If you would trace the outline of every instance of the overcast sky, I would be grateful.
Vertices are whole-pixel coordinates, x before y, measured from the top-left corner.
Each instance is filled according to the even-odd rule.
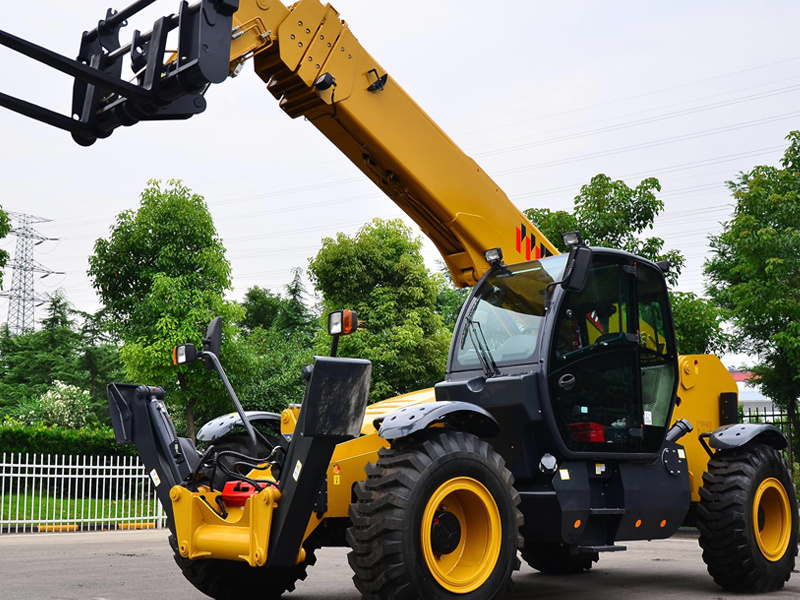
[[[796,44],[800,3],[789,1],[552,2],[524,1],[339,0],[333,3],[364,46],[469,155],[476,159],[520,208],[570,209],[579,188],[599,172],[634,186],[647,176],[660,178],[665,207],[654,233],[665,238],[667,247],[682,249],[688,260],[678,289],[703,293],[702,264],[709,236],[730,216],[731,198],[724,182],[758,164],[778,164],[788,131],[800,127],[800,50]],[[62,274],[36,281],[36,293],[49,294],[62,287],[71,303],[80,310],[95,311],[99,306],[86,272],[95,239],[107,236],[118,212],[137,208],[139,194],[150,178],[178,178],[206,199],[233,266],[235,300],[254,284],[282,292],[293,267],[305,267],[325,236],[355,232],[366,220],[401,216],[401,212],[308,123],[286,117],[249,65],[241,76],[210,89],[206,112],[185,122],[147,123],[121,129],[88,149],[77,146],[66,133],[0,109],[0,202],[4,209],[52,219],[36,228],[59,241],[37,245],[35,260]],[[18,2],[0,18],[0,28],[69,56],[76,55],[81,32],[95,27],[111,0]],[[0,47],[0,90],[66,113],[70,107],[71,81]],[[133,27],[149,30],[155,17],[177,10],[178,1],[161,0],[148,10],[148,19],[123,30],[126,41]],[[428,243],[425,256],[433,269],[437,251]],[[0,301],[0,321],[7,317],[8,301]],[[15,237],[0,241],[13,254]]]

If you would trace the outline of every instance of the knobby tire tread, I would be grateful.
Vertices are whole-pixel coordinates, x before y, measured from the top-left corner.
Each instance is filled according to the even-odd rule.
[[[353,525],[347,532],[347,541],[351,548],[348,561],[354,573],[353,582],[365,600],[422,600],[423,596],[404,557],[403,532],[409,527],[413,517],[406,512],[414,500],[415,486],[430,468],[436,468],[437,462],[455,454],[468,455],[482,462],[498,475],[503,487],[508,491],[513,508],[516,531],[515,550],[522,545],[519,528],[522,524],[522,515],[519,510],[520,496],[514,488],[513,476],[506,468],[503,459],[484,441],[468,433],[447,430],[436,432],[429,431],[394,442],[391,448],[380,450],[377,463],[370,463],[366,468],[367,479],[355,486],[356,501],[350,507],[350,517]],[[511,571],[519,568],[519,561],[515,551],[507,576],[499,588],[488,592],[483,587],[464,595],[449,594],[442,589],[436,590],[442,597],[463,598],[467,600],[493,597],[509,588]]]
[[[718,585],[731,592],[771,592],[782,588],[794,569],[797,552],[797,503],[793,483],[785,462],[777,450],[765,444],[752,443],[734,450],[718,452],[709,460],[707,472],[703,473],[703,484],[699,491],[701,499],[697,509],[698,517],[699,542],[708,571]],[[780,481],[789,496],[792,516],[791,526],[793,530],[786,553],[780,560],[773,562],[766,559],[760,552],[752,529],[751,514],[754,491],[766,477],[774,477]]]

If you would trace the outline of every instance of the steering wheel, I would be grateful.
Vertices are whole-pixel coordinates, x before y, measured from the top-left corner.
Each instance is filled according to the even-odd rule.
[[[607,334],[603,334],[598,337],[595,341],[595,345],[603,343],[606,343],[620,339],[620,333],[609,333]]]

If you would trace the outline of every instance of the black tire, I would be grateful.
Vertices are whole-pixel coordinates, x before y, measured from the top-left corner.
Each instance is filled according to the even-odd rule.
[[[302,563],[289,567],[252,567],[245,562],[216,559],[200,560],[192,560],[182,557],[179,553],[175,539],[172,534],[169,539],[174,552],[174,558],[186,579],[198,590],[216,600],[239,600],[250,597],[254,600],[277,600],[283,593],[293,591],[297,581],[306,579],[308,568],[316,563],[315,548],[305,544],[306,558]]]
[[[508,587],[513,570],[519,567],[517,552],[521,542],[522,515],[518,509],[520,498],[502,458],[484,441],[471,434],[445,430],[428,430],[394,443],[390,449],[381,449],[377,463],[366,466],[367,480],[356,485],[357,501],[351,505],[350,514],[353,525],[346,534],[352,550],[348,556],[355,585],[366,600],[488,600],[502,594]],[[471,534],[462,536],[461,529],[468,527]],[[471,565],[463,557],[471,556]]]
[[[533,568],[546,575],[563,575],[578,574],[590,570],[599,557],[597,553],[579,554],[571,554],[568,547],[554,543],[539,543],[526,541],[521,553],[524,560]]]
[[[250,597],[254,600],[276,600],[286,592],[295,590],[295,583],[306,578],[308,568],[316,563],[315,551],[318,546],[308,539],[304,545],[306,557],[302,563],[289,567],[252,567],[246,562],[216,559],[192,560],[181,556],[174,535],[170,535],[169,541],[174,553],[174,558],[186,579],[201,592],[217,600],[239,600]],[[219,451],[229,450],[249,455],[253,453],[249,450],[249,436],[245,433],[237,432],[224,437],[214,446]],[[219,468],[214,476],[214,488],[221,489],[228,478]],[[264,446],[258,449],[257,456],[264,459],[269,453],[270,449]],[[223,459],[229,469],[234,470],[236,461],[231,456]]]
[[[698,513],[699,541],[709,573],[718,585],[731,592],[768,592],[781,589],[792,573],[798,549],[798,508],[795,488],[789,471],[779,452],[770,446],[758,443],[752,443],[738,449],[716,453],[709,462],[708,470],[703,476]]]

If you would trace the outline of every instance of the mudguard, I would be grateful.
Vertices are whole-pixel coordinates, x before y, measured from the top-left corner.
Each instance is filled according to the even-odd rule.
[[[760,423],[749,423],[745,424],[732,424],[723,426],[708,434],[704,434],[700,437],[707,437],[709,441],[709,446],[715,450],[727,450],[737,448],[757,439],[779,450],[786,448],[788,444],[786,439],[779,429],[772,425]]]
[[[199,441],[210,442],[217,440],[231,431],[238,426],[243,426],[242,420],[238,413],[235,412],[217,417],[208,422],[201,427],[196,436]],[[280,428],[281,418],[280,414],[264,411],[244,411],[251,424],[256,423],[274,424],[279,431]]]
[[[401,408],[387,415],[380,424],[375,424],[379,429],[378,434],[382,439],[391,440],[401,438],[439,423],[445,423],[459,429],[473,434],[483,438],[490,438],[500,434],[500,426],[490,413],[477,405],[465,402],[455,401],[439,401]]]

